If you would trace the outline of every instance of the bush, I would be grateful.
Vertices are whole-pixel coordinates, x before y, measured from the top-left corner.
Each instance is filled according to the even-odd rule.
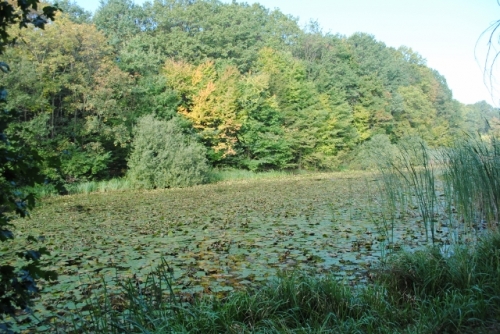
[[[94,179],[103,174],[107,170],[111,160],[111,152],[105,152],[100,145],[87,145],[90,146],[95,146],[95,149],[91,149],[85,151],[71,144],[68,144],[61,157],[61,171],[65,179],[66,183],[81,182]]]
[[[376,169],[382,164],[389,160],[393,159],[397,151],[395,145],[392,144],[388,136],[383,134],[374,135],[370,140],[363,143],[358,150],[353,162],[351,164],[351,168],[353,168],[365,170]]]
[[[136,187],[147,188],[157,188],[184,187],[204,183],[208,176],[209,168],[206,158],[206,149],[194,137],[184,134],[177,118],[167,121],[160,120],[151,115],[140,118],[135,129],[135,136],[132,145],[132,151],[128,163],[129,170],[127,176]]]

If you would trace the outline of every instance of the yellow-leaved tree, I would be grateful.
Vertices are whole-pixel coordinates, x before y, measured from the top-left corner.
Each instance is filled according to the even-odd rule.
[[[238,102],[241,94],[239,87],[243,77],[234,66],[226,66],[218,70],[213,61],[208,61],[197,66],[180,61],[168,60],[164,67],[164,72],[167,78],[167,85],[181,96],[182,102],[178,109],[178,113],[190,120],[194,128],[198,130],[203,140],[207,146],[211,147],[215,155],[222,159],[230,155],[236,154],[235,147],[238,131],[243,123],[239,114]]]

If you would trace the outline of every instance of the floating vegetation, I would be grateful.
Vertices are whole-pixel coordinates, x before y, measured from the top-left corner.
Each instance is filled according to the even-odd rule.
[[[132,278],[139,282],[165,259],[172,269],[172,289],[185,293],[208,293],[223,296],[235,289],[270,280],[280,271],[298,271],[333,275],[352,284],[365,283],[368,279],[368,270],[386,251],[420,246],[425,241],[425,230],[418,222],[418,211],[406,212],[393,226],[390,238],[379,230],[377,223],[384,219],[381,211],[374,210],[378,194],[367,191],[366,178],[374,176],[366,173],[328,173],[281,178],[239,181],[181,189],[86,194],[47,198],[33,213],[31,219],[20,220],[15,223],[17,235],[29,234],[44,237],[44,245],[51,252],[51,256],[44,257],[44,264],[60,274],[57,282],[41,282],[42,289],[39,302],[33,312],[40,318],[67,315],[82,306],[87,295],[105,287],[111,292],[120,280]],[[26,246],[19,236],[7,246],[12,254]],[[438,237],[445,241],[447,233],[443,223],[442,232]]]

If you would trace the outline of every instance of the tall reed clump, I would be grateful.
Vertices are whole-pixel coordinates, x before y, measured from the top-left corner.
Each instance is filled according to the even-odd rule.
[[[479,230],[494,229],[498,227],[500,216],[500,140],[496,137],[483,138],[471,136],[450,148],[442,149],[436,155],[421,140],[404,142],[398,146],[399,153],[389,159],[384,159],[379,165],[380,194],[384,203],[386,221],[385,230],[393,230],[396,216],[408,209],[417,208],[425,229],[427,240],[430,236],[434,244],[435,239],[436,223],[440,216],[447,216],[441,222],[451,232],[449,240],[457,242],[467,240]]]
[[[395,216],[404,213],[408,205],[415,204],[418,209],[422,219],[426,234],[426,241],[430,235],[433,243],[435,239],[435,227],[437,208],[436,183],[436,173],[434,163],[434,158],[423,140],[420,139],[414,140],[401,143],[398,147],[398,151],[395,155],[383,160],[379,165],[382,194],[386,203],[388,203],[387,210],[391,220],[391,228],[394,229]]]
[[[500,271],[500,235],[497,231],[481,235],[475,244],[463,245],[455,245],[453,253],[445,254],[437,247],[426,248],[415,252],[406,252],[394,253],[384,265],[377,278],[377,282],[385,286],[386,298],[397,308],[409,306],[412,310],[413,323],[408,323],[414,330],[408,332],[449,333],[467,332],[484,333],[497,333],[500,326]],[[425,324],[426,329],[419,328],[420,324]]]
[[[407,196],[408,190],[402,179],[401,179],[388,162],[392,160],[386,160],[379,164],[379,181],[377,184],[377,194],[374,198],[377,207],[370,210],[373,213],[377,213],[381,218],[381,222],[375,219],[373,220],[386,241],[393,244],[394,242],[394,232],[396,223],[405,215],[406,207],[408,200]]]
[[[500,197],[500,140],[496,137],[491,137],[486,140],[472,136],[443,153],[444,169],[444,181],[447,188],[451,189],[449,198],[457,221],[463,223],[469,231],[476,227],[489,228],[496,228],[499,221]]]

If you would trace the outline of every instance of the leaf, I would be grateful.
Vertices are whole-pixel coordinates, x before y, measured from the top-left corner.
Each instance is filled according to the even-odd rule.
[[[0,230],[0,241],[4,241],[15,238],[14,237],[14,235],[11,231],[7,230]]]
[[[8,73],[10,70],[10,68],[7,63],[3,62],[0,62],[0,70],[4,73]]]

